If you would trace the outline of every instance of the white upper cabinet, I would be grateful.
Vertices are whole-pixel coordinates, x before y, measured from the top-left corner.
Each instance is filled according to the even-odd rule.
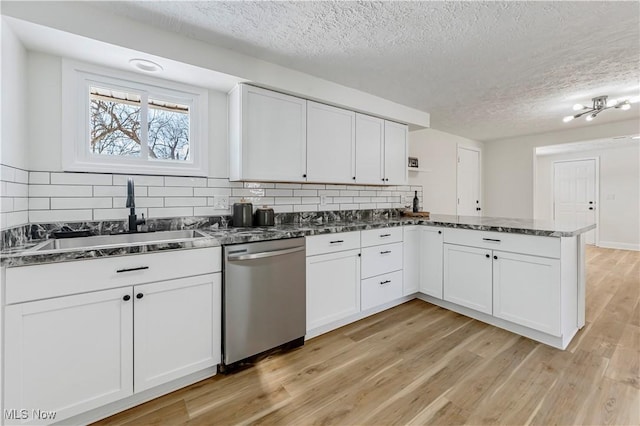
[[[238,85],[229,95],[230,180],[283,181],[297,182],[306,180],[306,130],[306,100],[247,85]]]
[[[384,122],[384,175],[385,183],[391,185],[403,185],[407,183],[408,139],[408,128],[406,125],[387,121]]]
[[[355,182],[356,142],[356,116],[355,112],[310,101],[307,101],[307,181],[314,182],[334,182],[338,183]]]
[[[382,119],[357,113],[356,118],[356,183],[363,184],[374,184],[378,185],[384,183],[384,131],[385,123]]]

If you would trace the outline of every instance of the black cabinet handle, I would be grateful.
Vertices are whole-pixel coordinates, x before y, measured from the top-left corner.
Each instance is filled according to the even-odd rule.
[[[381,280],[380,285],[383,285],[392,282],[389,280],[384,280],[386,281],[382,281]]]
[[[354,175],[353,180],[356,180],[356,177]]]
[[[385,181],[389,181],[388,177],[387,179],[386,177]]]
[[[330,241],[330,244],[342,243],[345,241],[343,240],[337,240],[333,241]]]
[[[439,229],[438,234],[442,234],[442,230],[441,232]]]
[[[490,258],[490,255],[488,254],[484,255],[487,257],[485,258]]]
[[[593,207],[589,207],[589,210],[594,210],[594,208]]]
[[[593,201],[589,201],[589,204],[593,204]]]
[[[306,178],[307,176],[307,174],[303,174],[303,178]]]
[[[123,295],[123,300],[125,301],[129,301],[131,298],[131,296],[129,295],[125,295],[124,297]]]
[[[380,254],[387,254],[392,252],[388,250],[386,251],[381,251]]]
[[[498,239],[484,238],[483,237],[483,241],[499,242],[500,242],[502,241]]]
[[[495,254],[493,258],[496,260],[498,259],[498,258]]]
[[[381,234],[379,237],[382,238],[389,237],[392,235],[390,234]]]
[[[138,293],[136,296],[137,299],[142,299],[144,295],[142,294],[144,293]]]
[[[129,268],[121,269],[116,271],[117,273],[130,272],[134,271],[150,269],[149,268],[148,266],[140,266],[142,267]]]
[[[477,206],[476,211],[481,211],[481,209],[482,208],[478,207]]]

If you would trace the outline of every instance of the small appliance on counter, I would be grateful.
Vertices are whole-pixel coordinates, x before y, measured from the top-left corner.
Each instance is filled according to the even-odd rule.
[[[254,214],[254,226],[275,226],[275,214],[273,208],[269,208],[267,205],[257,208]]]
[[[253,208],[252,203],[246,201],[242,198],[241,202],[233,204],[233,210],[232,227],[251,227],[253,222]]]

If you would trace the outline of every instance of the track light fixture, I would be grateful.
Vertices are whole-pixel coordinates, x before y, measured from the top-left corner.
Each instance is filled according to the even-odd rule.
[[[572,107],[574,111],[581,111],[576,114],[567,116],[563,118],[563,122],[567,123],[575,119],[586,115],[586,121],[592,121],[600,113],[605,110],[612,108],[623,110],[627,110],[631,108],[630,100],[618,100],[614,99],[608,100],[608,95],[591,98],[593,103],[592,107],[588,107],[581,104],[576,104]]]

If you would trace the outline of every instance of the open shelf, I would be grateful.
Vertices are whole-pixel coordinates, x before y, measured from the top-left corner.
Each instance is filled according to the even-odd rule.
[[[407,167],[408,171],[413,172],[428,172],[432,171],[430,169],[422,168]]]

